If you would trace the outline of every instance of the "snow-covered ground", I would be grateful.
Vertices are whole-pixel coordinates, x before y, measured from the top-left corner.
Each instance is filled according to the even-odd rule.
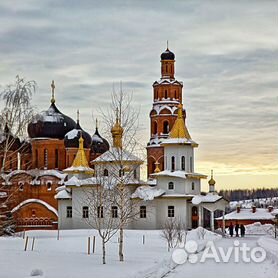
[[[161,231],[137,231],[129,230],[125,232],[125,262],[119,262],[117,254],[118,250],[117,237],[116,235],[107,246],[107,264],[102,266],[101,255],[101,246],[99,238],[96,231],[92,230],[69,230],[67,231],[60,231],[60,240],[57,240],[57,231],[30,231],[26,233],[30,238],[35,237],[34,251],[30,251],[32,244],[32,240],[29,241],[28,251],[24,252],[24,245],[25,241],[21,238],[0,238],[0,278],[23,278],[30,277],[33,271],[33,276],[49,278],[85,278],[89,277],[110,278],[123,278],[127,277],[132,278],[184,277],[199,278],[206,276],[206,278],[218,277],[237,278],[249,277],[256,278],[278,278],[275,273],[277,266],[272,253],[276,250],[274,242],[278,242],[268,237],[250,236],[238,240],[242,243],[247,243],[251,248],[258,245],[267,245],[268,258],[262,263],[256,263],[247,264],[242,262],[236,263],[231,262],[227,263],[216,263],[211,260],[202,263],[177,265],[172,261],[171,252],[167,252],[167,245],[161,236]],[[234,239],[227,238],[223,238],[209,232],[205,234],[201,231],[196,230],[188,233],[187,240],[214,240],[215,244],[226,249],[233,245]],[[96,254],[87,255],[87,238],[96,234]],[[141,241],[145,234],[145,244]],[[199,250],[198,256],[201,256],[203,251]]]
[[[260,207],[267,207],[271,205],[272,206],[277,207],[278,205],[278,197],[273,197],[271,198],[265,198],[251,199],[236,201],[231,201],[229,205],[231,209],[232,210],[236,209],[237,205],[239,205],[243,208],[251,208],[253,204],[260,205]]]

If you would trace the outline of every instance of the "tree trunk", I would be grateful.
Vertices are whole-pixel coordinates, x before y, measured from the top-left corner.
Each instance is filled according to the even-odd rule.
[[[123,233],[124,235],[123,229],[124,228],[120,227],[120,232],[119,247],[119,259],[120,261],[124,261],[123,248]]]
[[[102,260],[103,264],[106,264],[106,256],[105,241],[103,237],[102,240]]]

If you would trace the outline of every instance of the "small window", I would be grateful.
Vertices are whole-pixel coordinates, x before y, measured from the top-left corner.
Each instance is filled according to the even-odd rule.
[[[33,208],[32,211],[32,217],[36,217],[36,212]]]
[[[168,206],[168,217],[172,217],[170,218],[174,217],[174,206]]]
[[[140,218],[146,218],[146,206],[140,206]]]
[[[169,182],[168,184],[168,188],[169,190],[173,190],[174,188],[174,183],[173,182]]]
[[[153,125],[153,134],[156,135],[157,133],[157,122],[155,121]]]
[[[103,210],[103,206],[98,206],[97,211],[97,217],[100,218],[104,218]]]
[[[112,218],[118,218],[118,210],[117,206],[112,206],[111,211],[112,209]]]
[[[185,168],[185,156],[182,156],[181,159],[181,170],[183,170],[184,172]]]
[[[124,175],[124,169],[120,169],[119,172],[119,177],[125,176]]]
[[[58,149],[55,149],[55,167],[57,170],[58,166],[59,162],[58,164],[59,160]]]
[[[137,179],[137,172],[135,168],[133,171],[133,175],[134,179]]]
[[[173,155],[171,158],[171,170],[172,172],[175,171],[175,158]]]
[[[51,191],[52,189],[52,182],[47,182],[47,191]]]
[[[19,187],[19,191],[23,191],[24,189],[24,183],[22,182],[20,182],[18,183]]]
[[[196,183],[192,182],[192,190],[195,190],[195,184]]]
[[[168,93],[166,89],[165,91],[165,99],[169,98],[168,97]]]
[[[194,158],[190,157],[190,171],[192,174],[193,170],[193,159]]]
[[[44,168],[47,169],[48,167],[48,150],[46,149],[44,149]]]
[[[66,217],[68,218],[72,218],[72,206],[67,206],[66,213]]]
[[[88,206],[84,206],[83,209],[83,215],[82,213],[83,218],[89,218],[89,210]]]
[[[103,174],[104,176],[108,176],[108,170],[106,169],[104,169],[104,173]]]
[[[164,121],[163,124],[163,132],[164,134],[168,134],[169,132],[169,122],[168,121]]]

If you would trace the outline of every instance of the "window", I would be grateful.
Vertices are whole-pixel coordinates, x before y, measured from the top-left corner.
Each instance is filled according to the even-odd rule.
[[[146,218],[146,206],[140,206],[140,218]]]
[[[153,127],[153,134],[156,135],[157,133],[157,123],[155,120]]]
[[[108,170],[106,169],[104,169],[103,175],[106,176],[108,176]]]
[[[168,188],[169,190],[173,190],[174,188],[174,183],[173,182],[169,182],[168,184]]]
[[[58,168],[58,160],[59,162],[58,157],[59,159],[58,154],[58,149],[55,149],[55,168]]]
[[[66,211],[66,217],[68,218],[72,218],[72,206],[67,206]]]
[[[47,191],[51,191],[52,189],[52,182],[47,182]]]
[[[118,210],[117,206],[112,206],[111,211],[112,209],[112,218],[117,218],[118,216]]]
[[[168,134],[169,132],[169,125],[168,121],[164,121],[163,124],[163,132],[164,134]]]
[[[83,218],[89,218],[89,210],[88,206],[84,206],[83,209],[83,213],[82,214]]]
[[[168,93],[166,89],[165,91],[165,99],[169,98],[168,97]]]
[[[191,156],[190,159],[190,172],[193,172],[193,160]]]
[[[44,149],[44,168],[47,169],[48,167],[48,150],[46,149]]]
[[[175,158],[173,155],[171,158],[171,170],[172,172],[175,171]]]
[[[192,182],[192,190],[195,190],[195,184],[196,183]]]
[[[134,179],[137,179],[137,172],[135,168],[133,171],[133,175]]]
[[[125,176],[124,175],[124,169],[120,169],[119,172],[119,177]]]
[[[35,167],[38,168],[38,150],[36,150],[35,153]]]
[[[181,159],[181,170],[185,170],[185,156],[182,156]]]
[[[23,191],[24,189],[24,183],[22,182],[20,182],[18,183],[19,187],[19,191]]]
[[[103,210],[103,206],[98,206],[97,211],[97,217],[99,218],[103,218],[104,217]]]
[[[33,208],[32,211],[32,217],[36,217],[36,212]]]
[[[174,217],[174,206],[168,206],[168,217],[172,217],[170,218]]]

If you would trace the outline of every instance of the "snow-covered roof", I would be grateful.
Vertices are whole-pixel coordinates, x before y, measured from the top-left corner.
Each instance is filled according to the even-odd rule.
[[[78,137],[79,133],[80,130],[76,129],[74,129],[72,130],[67,133],[66,133],[65,137],[70,140],[75,138]]]
[[[151,186],[153,186],[157,185],[157,180],[155,179],[151,179],[151,178],[147,180],[147,184]]]
[[[162,176],[166,176],[182,178],[184,179],[189,178],[205,178],[208,176],[197,173],[189,173],[184,171],[178,170],[177,171],[163,170],[163,171],[156,173],[151,174],[151,176],[157,177]]]
[[[267,210],[269,209],[260,208],[256,208],[256,210],[254,213],[252,209],[247,209],[241,208],[239,212],[236,210],[232,212],[227,214],[224,216],[225,220],[273,220],[275,217],[272,213]],[[215,219],[219,220],[221,220],[224,218],[222,217],[220,217]]]
[[[37,203],[42,205],[46,207],[49,211],[53,212],[57,217],[58,215],[58,213],[56,209],[44,201],[39,199],[28,199],[26,200],[25,200],[12,209],[11,213],[14,213],[15,212],[25,205],[32,203]]]
[[[220,196],[216,194],[209,193],[205,195],[197,195],[193,197],[192,202],[195,205],[199,205],[201,203],[214,203],[224,198],[222,197],[224,196]]]
[[[67,176],[67,174],[57,170],[45,170],[33,169],[31,170],[15,170],[10,173],[6,175],[2,175],[2,178],[6,180],[5,181],[6,184],[10,184],[9,181],[11,178],[15,176],[15,175],[24,174],[32,176],[33,180],[32,179],[31,184],[35,185],[40,184],[39,178],[45,176],[53,176],[59,179],[60,179],[59,184],[63,184],[65,179]]]
[[[161,78],[161,79],[154,82],[153,85],[154,86],[160,85],[163,84],[180,85],[183,85],[183,82],[179,81],[178,81],[175,79],[169,79]]]
[[[112,148],[104,153],[98,157],[93,161],[94,163],[107,162],[126,161],[134,161],[139,163],[143,163],[143,161],[138,157],[127,151],[123,149],[122,150],[118,148],[112,147]]]
[[[76,166],[73,166],[69,167],[65,169],[64,168],[64,172],[69,172],[76,173],[74,172],[78,173],[76,172],[83,173],[81,172],[88,173],[92,173],[95,171],[92,168],[88,167],[81,166],[75,167]]]
[[[57,194],[53,197],[56,199],[72,199],[71,193],[67,190],[65,186],[61,186],[57,188],[56,189]]]
[[[165,138],[167,139],[162,139],[161,141],[161,145],[176,144],[182,144],[191,145],[195,147],[199,146],[198,145],[196,142],[191,139],[183,138]]]
[[[148,186],[139,186],[132,195],[131,197],[134,198],[138,198],[146,201],[148,200],[152,200],[157,197],[159,197],[165,193],[165,191],[161,189],[158,189],[154,187]]]
[[[192,198],[195,196],[191,194],[188,194],[176,193],[172,193],[170,194],[165,194],[160,197],[165,198]]]

